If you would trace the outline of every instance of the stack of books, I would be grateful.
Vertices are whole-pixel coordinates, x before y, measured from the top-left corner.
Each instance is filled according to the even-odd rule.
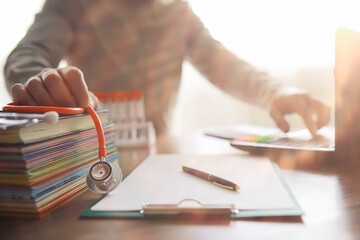
[[[66,203],[87,189],[85,181],[89,168],[98,158],[98,139],[93,121],[87,113],[70,116],[62,116],[57,123],[53,124],[42,121],[28,121],[24,124],[21,120],[0,118],[0,216],[37,217],[42,217]],[[104,129],[108,162],[117,161],[118,155],[115,140],[114,125],[108,121],[108,111],[100,111],[98,114]]]

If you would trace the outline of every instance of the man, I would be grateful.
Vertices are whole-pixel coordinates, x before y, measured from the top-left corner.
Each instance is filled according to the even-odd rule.
[[[315,135],[317,130],[329,122],[329,108],[301,90],[282,88],[246,62],[236,57],[211,36],[200,20],[192,11],[186,2],[178,0],[78,0],[47,0],[42,10],[36,17],[35,21],[25,36],[9,56],[5,68],[5,75],[7,86],[15,100],[24,105],[34,105],[85,106],[89,104],[96,106],[97,100],[91,91],[106,92],[139,90],[144,93],[147,119],[153,121],[158,134],[166,130],[166,117],[175,103],[181,78],[182,63],[186,58],[210,81],[224,91],[240,99],[268,109],[279,128],[286,132],[290,129],[283,115],[294,113],[300,114],[311,133]],[[57,68],[61,59],[66,59],[70,67]]]

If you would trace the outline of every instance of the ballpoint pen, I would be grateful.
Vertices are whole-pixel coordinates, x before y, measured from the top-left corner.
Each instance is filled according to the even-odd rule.
[[[240,186],[234,183],[224,179],[205,172],[201,171],[191,168],[184,166],[182,166],[182,170],[187,173],[197,177],[201,178],[210,182],[218,186],[229,190],[233,190],[235,191],[240,189]]]

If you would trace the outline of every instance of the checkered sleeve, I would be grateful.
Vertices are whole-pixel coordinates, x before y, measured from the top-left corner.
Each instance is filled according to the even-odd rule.
[[[69,1],[48,0],[45,3],[41,12],[36,15],[33,23],[22,40],[17,45],[13,51],[9,55],[4,68],[4,73],[8,90],[14,83],[24,83],[31,77],[39,73],[43,68],[50,67],[57,67],[59,62],[62,58],[71,35],[71,28],[63,15],[64,7]]]

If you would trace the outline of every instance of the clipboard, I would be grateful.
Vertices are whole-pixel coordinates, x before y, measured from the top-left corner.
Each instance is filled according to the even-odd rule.
[[[134,210],[116,211],[110,210],[98,210],[94,211],[93,207],[102,202],[107,196],[102,197],[80,214],[80,218],[148,218],[177,217],[189,217],[202,215],[223,217],[231,219],[236,219],[254,217],[271,217],[294,216],[302,216],[304,213],[287,183],[276,163],[272,162],[269,162],[272,169],[279,181],[279,183],[283,189],[285,194],[289,197],[289,202],[293,207],[285,208],[250,209],[240,207],[228,202],[211,204],[202,202],[195,198],[184,198],[175,203],[153,203],[144,201],[138,209]],[[174,155],[157,155],[152,158],[169,158],[169,160],[182,158],[187,159],[192,159],[194,157]],[[125,181],[132,175],[137,174],[139,166],[123,180]],[[207,159],[211,158],[209,155],[205,156],[196,156],[195,159],[203,158]],[[230,157],[225,155],[218,156],[214,155],[215,158]],[[259,157],[251,157],[247,156],[244,158],[254,158],[257,162]],[[232,156],[232,158],[243,158],[240,156]],[[211,184],[210,184],[209,187],[219,189]],[[145,168],[144,167],[141,162],[140,167]],[[188,206],[190,202],[193,206]],[[270,161],[262,159],[261,161]],[[144,160],[145,164],[147,160]]]

